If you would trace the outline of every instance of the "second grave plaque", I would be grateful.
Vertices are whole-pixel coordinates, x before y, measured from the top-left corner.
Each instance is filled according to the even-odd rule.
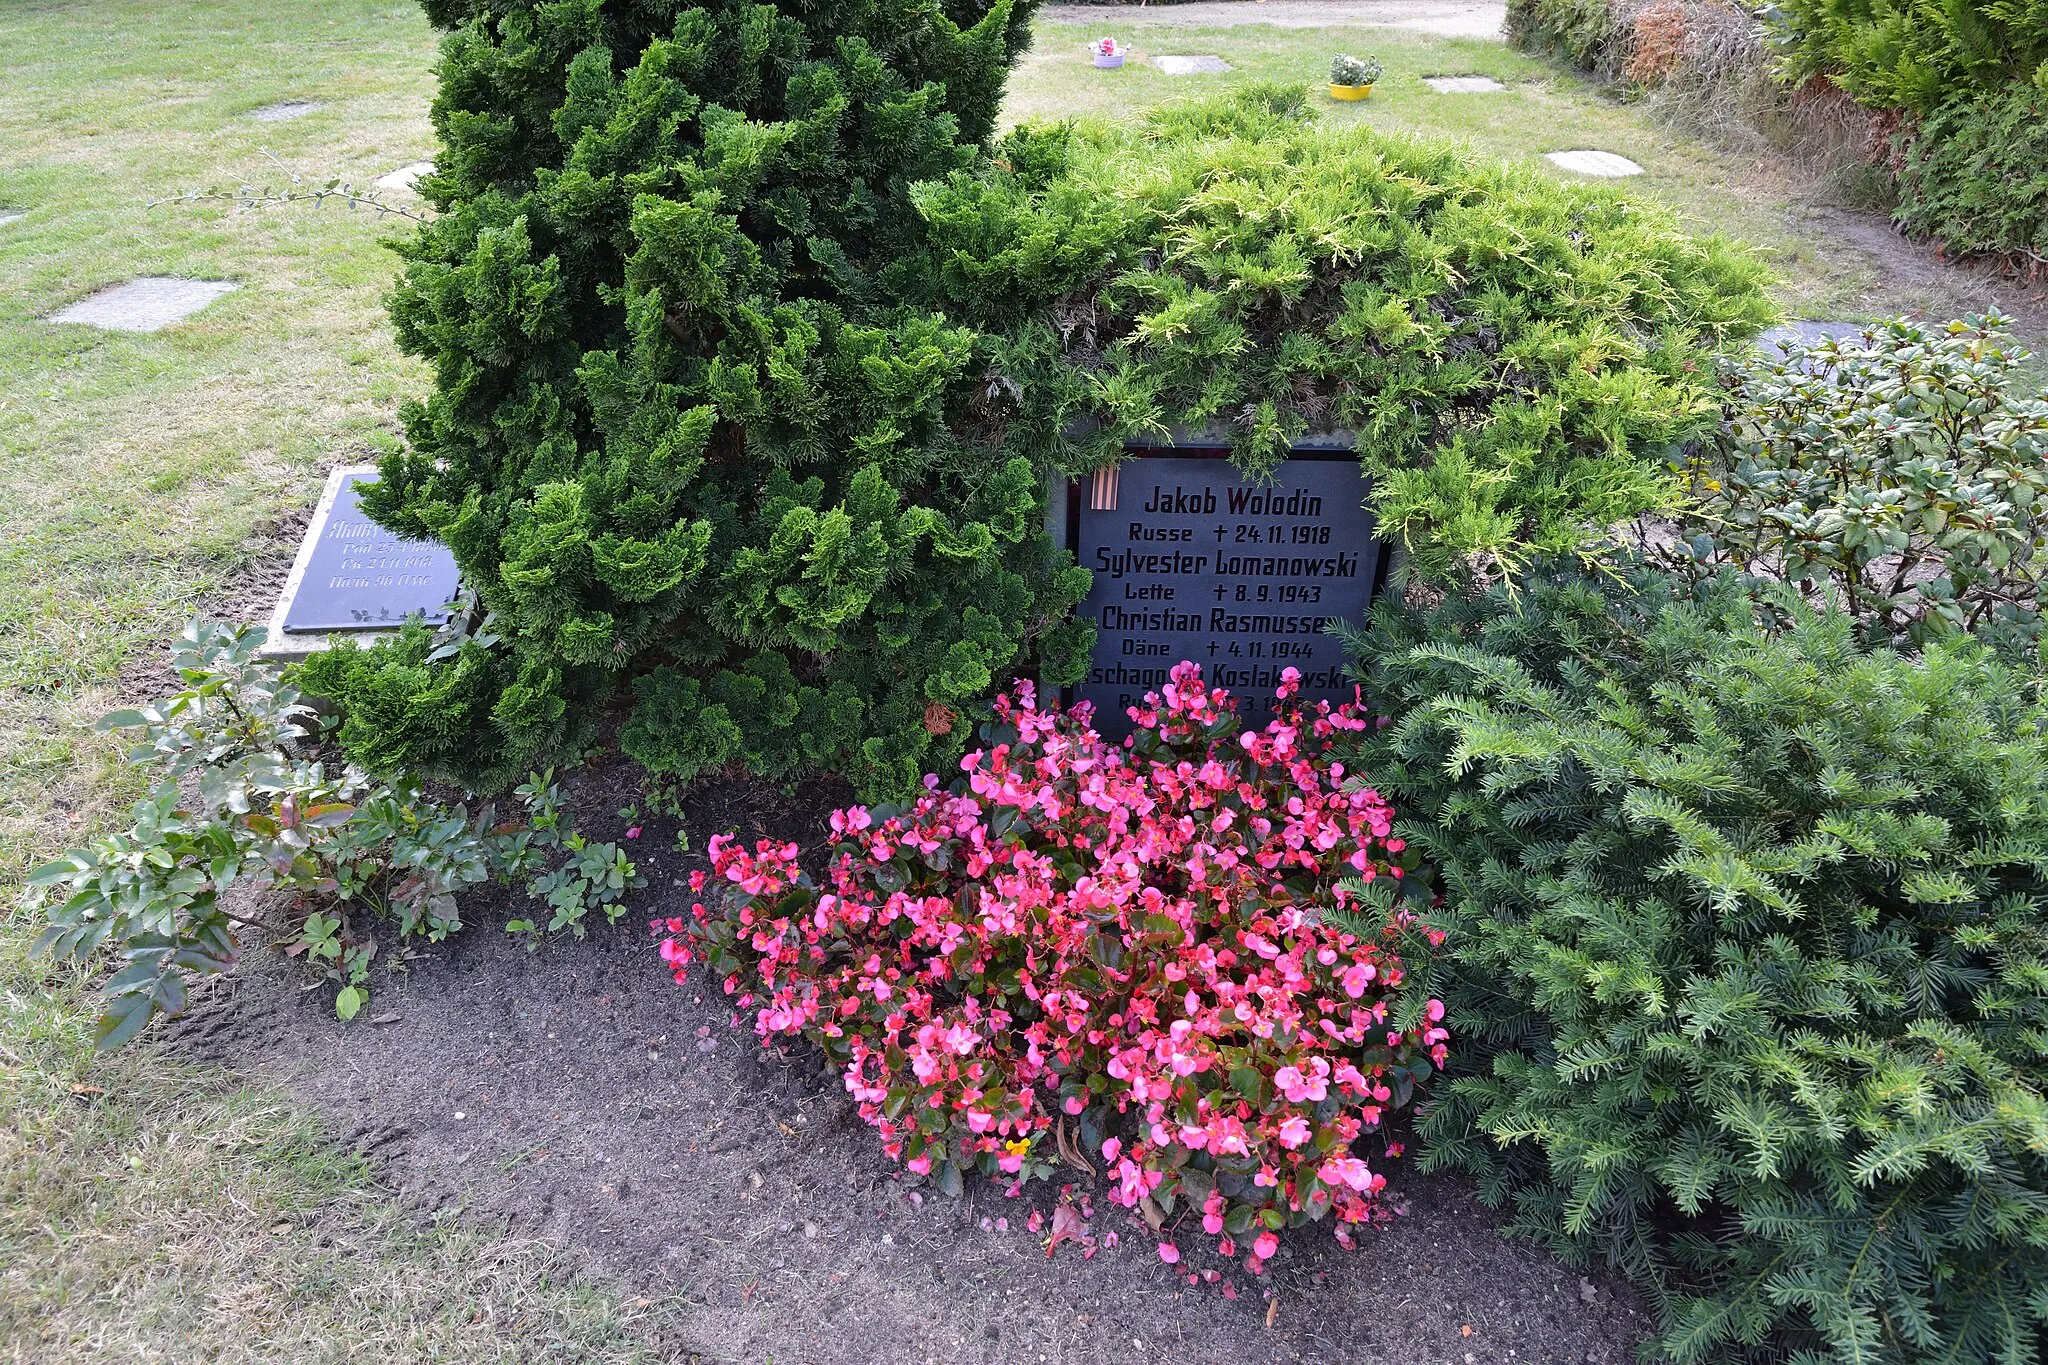
[[[436,626],[448,620],[447,603],[455,596],[460,578],[450,550],[438,543],[403,540],[367,518],[358,507],[357,486],[377,481],[374,466],[336,470],[307,535],[281,614],[281,633],[396,630],[413,613]]]
[[[1122,738],[1133,728],[1125,710],[1165,684],[1172,665],[1187,659],[1202,665],[1207,682],[1229,688],[1248,727],[1269,721],[1282,669],[1299,669],[1304,698],[1352,699],[1340,641],[1325,629],[1333,619],[1362,620],[1381,576],[1383,549],[1363,500],[1369,487],[1351,452],[1302,451],[1282,464],[1271,484],[1248,484],[1226,458],[1169,451],[1141,454],[1070,488],[1069,532],[1078,561],[1094,573],[1094,585],[1079,614],[1095,618],[1099,629],[1087,676],[1070,697],[1094,703],[1096,728],[1110,738]]]

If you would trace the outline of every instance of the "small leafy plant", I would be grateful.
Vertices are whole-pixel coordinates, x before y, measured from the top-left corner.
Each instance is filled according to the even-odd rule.
[[[1183,663],[1135,715],[1140,727],[1127,748],[1100,739],[1084,711],[1039,710],[1028,682],[1004,698],[950,787],[928,776],[924,795],[906,807],[846,808],[831,821],[841,841],[821,885],[799,867],[797,845],[763,840],[750,851],[721,835],[710,846],[719,893],[664,923],[663,955],[680,979],[701,959],[767,1039],[798,1034],[825,1050],[890,1155],[956,1192],[967,1169],[1028,1180],[1100,1153],[1120,1201],[1158,1228],[1186,1206],[1230,1256],[1244,1238],[1254,1271],[1274,1254],[1278,1230],[1334,1215],[1340,1241],[1355,1223],[1384,1216],[1381,1177],[1354,1150],[1447,1056],[1442,1004],[1409,992],[1398,948],[1412,928],[1397,892],[1415,860],[1390,832],[1392,809],[1371,789],[1347,788],[1331,742],[1368,724],[1352,709],[1290,702],[1299,676],[1287,669],[1279,714],[1261,731],[1241,731],[1228,693],[1205,687],[1198,666]]]
[[[1349,87],[1368,86],[1375,84],[1384,73],[1383,63],[1375,56],[1359,58],[1344,53],[1333,58],[1330,73],[1330,84]]]
[[[2031,642],[2038,637],[2043,574],[2048,568],[2048,393],[2028,393],[2015,386],[2029,355],[2006,331],[2010,320],[1994,314],[1932,330],[1901,320],[1867,329],[1859,336],[1792,345],[1781,362],[1731,372],[1727,439],[1692,471],[1696,504],[1681,552],[1694,574],[1732,567],[1762,579],[1781,579],[1854,617],[1872,643],[1918,644],[1959,632]]]
[[[613,842],[591,842],[565,824],[560,793],[549,773],[532,776],[515,791],[529,813],[537,847],[545,852],[561,851],[565,858],[552,870],[540,874],[529,883],[528,893],[551,908],[554,914],[544,924],[536,919],[520,918],[507,922],[506,931],[527,937],[529,950],[536,948],[545,935],[567,929],[577,938],[585,937],[584,918],[593,909],[602,911],[608,923],[616,923],[624,913],[624,893],[645,886],[645,880],[620,848]],[[637,819],[637,808],[631,806],[620,812],[622,818]]]
[[[556,906],[558,922],[573,925],[582,913],[565,905],[602,906],[616,920],[618,897],[641,882],[611,844],[583,844],[562,817],[558,792],[543,777],[519,791],[528,818],[500,823],[493,806],[441,805],[409,781],[377,782],[352,765],[334,769],[315,757],[321,721],[278,665],[257,658],[261,628],[195,621],[172,652],[183,689],[153,706],[105,715],[97,728],[137,733],[128,760],[155,771],[155,785],[131,810],[131,823],[32,872],[22,906],[48,919],[37,948],[65,960],[86,961],[105,950],[117,958],[96,1040],[107,1049],[135,1038],[156,1015],[182,1012],[191,979],[224,971],[236,961],[245,930],[268,931],[283,950],[335,984],[337,1014],[352,1019],[367,1001],[369,969],[378,952],[377,925],[389,924],[400,939],[440,940],[461,928],[457,894],[482,882],[533,879],[530,888]],[[560,847],[571,853],[563,868],[547,873],[549,854]],[[261,913],[285,906],[281,920]]]

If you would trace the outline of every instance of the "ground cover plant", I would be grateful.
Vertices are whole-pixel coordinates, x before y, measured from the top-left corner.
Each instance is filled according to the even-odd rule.
[[[1331,743],[1368,723],[1352,709],[1287,702],[1299,677],[1282,682],[1280,711],[1262,731],[1240,730],[1233,701],[1185,663],[1138,711],[1130,745],[1102,742],[1082,711],[1040,710],[1029,686],[1003,699],[950,784],[934,776],[914,804],[835,812],[839,846],[822,880],[802,870],[795,844],[717,842],[706,900],[663,922],[662,954],[683,982],[699,960],[766,1040],[799,1035],[822,1048],[890,1155],[957,1194],[965,1170],[1019,1182],[1102,1158],[1114,1200],[1140,1209],[1153,1227],[1192,1209],[1227,1258],[1242,1247],[1254,1271],[1275,1255],[1280,1230],[1331,1216],[1346,1243],[1353,1225],[1383,1216],[1383,1179],[1355,1151],[1446,1059],[1442,1004],[1409,992],[1399,952],[1413,932],[1397,891],[1414,861],[1390,830],[1392,810],[1371,790],[1345,790]]]
[[[520,882],[553,912],[545,921],[514,920],[508,927],[531,937],[566,929],[581,937],[590,911],[618,921],[626,891],[645,884],[616,843],[588,841],[562,818],[559,791],[538,774],[516,792],[521,810],[502,821],[490,802],[473,810],[432,800],[414,783],[377,781],[353,766],[333,766],[317,754],[323,725],[278,664],[259,658],[263,629],[194,621],[173,653],[172,669],[186,686],[156,704],[103,716],[98,728],[135,734],[128,760],[154,774],[149,794],[134,806],[130,823],[31,872],[20,909],[46,922],[36,949],[83,965],[108,956],[120,965],[105,984],[97,1044],[114,1048],[137,1037],[158,1014],[183,1014],[192,980],[231,969],[251,928],[336,984],[335,1011],[348,1021],[367,1003],[379,924],[387,924],[398,941],[438,942],[462,928],[457,895],[487,881]]]
[[[1562,576],[1400,619],[1388,611],[1361,646],[1378,697],[1398,718],[1355,763],[1405,814],[1402,829],[1439,873],[1452,967],[1445,989],[1462,1072],[1438,1088],[1422,1126],[1429,1164],[1467,1168],[1518,1229],[1626,1269],[1653,1299],[1671,1360],[2031,1360],[2048,1325],[2048,1102],[2038,1082],[2048,1042],[2048,745],[2037,681],[1964,636],[1931,643],[1918,660],[1860,643],[1854,621],[1780,596],[1781,629],[1754,625],[1750,599],[1724,578],[1694,602],[1674,602],[1669,583]]]

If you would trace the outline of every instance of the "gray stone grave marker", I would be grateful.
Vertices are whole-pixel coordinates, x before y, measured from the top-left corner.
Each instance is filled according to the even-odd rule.
[[[432,625],[447,620],[445,607],[458,591],[458,574],[451,552],[439,543],[403,540],[368,519],[359,509],[357,486],[377,481],[376,466],[351,466],[332,471],[271,618],[265,654],[295,658],[325,648],[332,633],[371,637],[397,629],[411,614],[419,614]]]
[[[259,122],[274,122],[290,120],[317,111],[325,106],[320,102],[304,99],[291,99],[260,107],[252,111],[250,116]]]
[[[1159,448],[1144,451],[1067,489],[1067,542],[1095,580],[1079,614],[1095,618],[1098,633],[1087,675],[1068,698],[1093,702],[1098,732],[1119,739],[1133,728],[1125,711],[1166,682],[1172,666],[1186,659],[1202,665],[1206,681],[1232,691],[1248,726],[1269,720],[1283,669],[1297,668],[1306,698],[1352,699],[1341,642],[1324,628],[1334,619],[1361,619],[1381,578],[1383,547],[1363,501],[1369,488],[1350,449],[1301,448],[1281,465],[1272,484],[1248,485],[1221,449]]]
[[[431,160],[408,164],[377,178],[374,183],[378,189],[399,193],[412,193],[419,177],[432,173],[435,168]]]
[[[1644,167],[1627,158],[1610,152],[1595,150],[1571,150],[1546,153],[1545,159],[1563,169],[1590,176],[1606,178],[1626,177],[1643,173]]]
[[[234,282],[157,277],[144,277],[100,290],[50,315],[49,322],[88,325],[108,330],[142,333],[155,332],[186,318],[219,297],[238,288]]]
[[[1865,324],[1845,321],[1807,320],[1790,320],[1784,325],[1766,330],[1757,337],[1757,345],[1773,358],[1779,358],[1790,343],[1812,344],[1828,336],[1844,342],[1860,341]]]
[[[1233,68],[1219,56],[1206,54],[1196,55],[1169,55],[1157,55],[1153,60],[1155,66],[1164,73],[1171,75],[1208,74],[1229,72]]]
[[[1505,85],[1491,77],[1480,75],[1456,75],[1452,76],[1434,76],[1424,77],[1424,83],[1437,92],[1448,94],[1499,92],[1506,89]]]

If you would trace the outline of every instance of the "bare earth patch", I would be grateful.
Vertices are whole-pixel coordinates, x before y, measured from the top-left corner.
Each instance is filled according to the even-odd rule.
[[[1052,4],[1041,7],[1039,17],[1047,23],[1087,25],[1111,20],[1127,23],[1140,19],[1149,24],[1202,27],[1266,24],[1284,28],[1315,28],[1348,26],[1397,28],[1446,36],[1469,37],[1498,37],[1506,20],[1503,0],[1197,0],[1186,4],[1143,5]]]
[[[1088,1196],[1095,1236],[1119,1242],[1088,1261],[1070,1244],[1049,1260],[1029,1215],[1049,1215],[1059,1193],[1037,1185],[1018,1199],[976,1177],[957,1201],[893,1166],[814,1055],[767,1053],[710,983],[670,984],[645,931],[645,916],[681,910],[675,879],[701,861],[673,853],[673,823],[649,819],[634,855],[653,881],[624,925],[527,953],[500,931],[502,906],[467,906],[468,931],[376,982],[374,1000],[353,1026],[335,1021],[326,992],[261,953],[178,1030],[182,1050],[285,1081],[421,1209],[453,1205],[569,1246],[628,1293],[665,1300],[689,1347],[706,1359],[791,1362],[968,1361],[1034,1362],[1339,1360],[1390,1365],[1628,1361],[1640,1329],[1635,1300],[1605,1275],[1584,1276],[1529,1245],[1505,1240],[1465,1184],[1381,1160],[1409,1212],[1345,1254],[1322,1227],[1291,1233],[1267,1277],[1213,1259],[1193,1219],[1174,1230],[1184,1260],[1176,1270],[1159,1261],[1156,1234],[1103,1199],[1103,1185],[1073,1172],[1072,1198]],[[823,811],[846,795],[818,786],[791,800],[762,785],[723,782],[699,789],[688,816],[697,838],[724,828],[817,842]],[[629,773],[616,769],[579,774],[566,783],[592,837],[619,837],[613,811],[636,795]],[[1185,1273],[1208,1269],[1223,1276],[1191,1287]]]

